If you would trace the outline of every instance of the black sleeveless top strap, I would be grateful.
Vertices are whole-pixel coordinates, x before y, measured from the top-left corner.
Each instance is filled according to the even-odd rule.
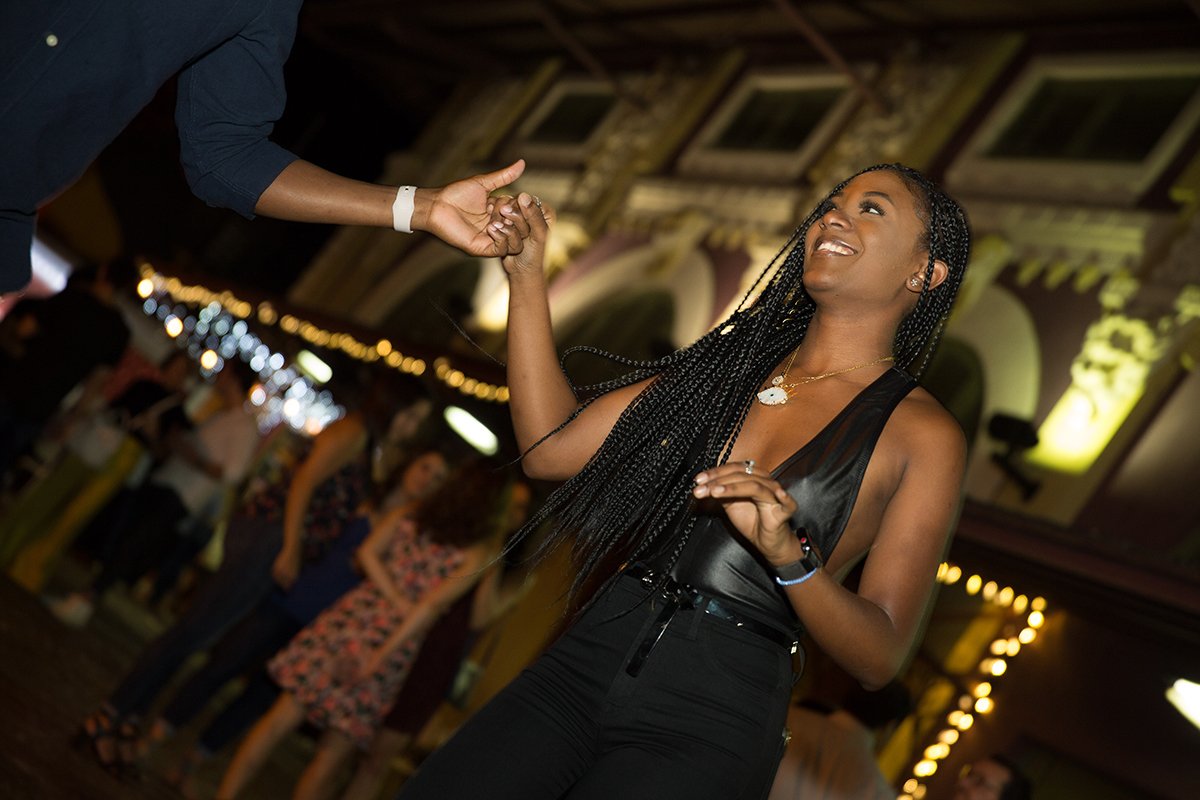
[[[821,553],[827,557],[833,552],[851,516],[864,474],[879,436],[896,406],[917,384],[907,373],[893,367],[862,390],[826,427],[776,469],[774,475],[797,502],[798,509],[792,519],[793,528],[805,528]],[[696,505],[697,520],[690,539],[670,572],[675,579],[705,594],[730,599],[759,617],[792,630],[798,629],[798,621],[782,589],[775,584],[770,569],[753,548],[729,525],[721,509],[708,502]],[[653,570],[656,566],[654,558],[647,565]]]

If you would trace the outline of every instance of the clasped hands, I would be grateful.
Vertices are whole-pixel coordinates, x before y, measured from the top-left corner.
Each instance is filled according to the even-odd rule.
[[[550,227],[556,217],[554,210],[535,196],[521,192],[518,196],[505,195],[489,198],[488,208],[491,218],[487,227],[488,234],[496,243],[497,248],[506,251],[501,261],[505,271],[511,276],[529,273],[541,274],[543,269],[544,250]]]
[[[504,169],[459,180],[437,189],[418,189],[412,225],[414,229],[426,230],[470,255],[502,258],[519,255],[524,251],[531,229],[522,208],[533,208],[543,212],[540,218],[545,224],[554,221],[553,211],[528,194],[493,197],[491,193],[509,185],[520,177],[526,166],[522,159]],[[538,246],[535,258],[540,262],[541,250]],[[534,229],[534,235],[545,231]]]
[[[693,496],[699,499],[708,498],[721,505],[731,524],[760,551],[769,563],[776,566],[795,562],[805,554],[789,522],[798,505],[778,481],[763,471],[753,467],[753,462],[737,460],[699,473],[694,479]]]

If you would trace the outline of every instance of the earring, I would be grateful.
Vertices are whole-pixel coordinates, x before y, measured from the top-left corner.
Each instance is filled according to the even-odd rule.
[[[908,282],[911,288],[918,288],[920,285],[920,280],[915,276],[910,278]]]

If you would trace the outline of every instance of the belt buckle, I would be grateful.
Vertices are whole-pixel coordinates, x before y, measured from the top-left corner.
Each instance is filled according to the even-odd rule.
[[[631,677],[637,677],[649,656],[662,638],[680,606],[681,597],[676,591],[668,591],[665,587],[662,593],[663,601],[662,609],[658,609],[658,614],[625,667],[626,673]],[[654,609],[652,596],[650,609]]]

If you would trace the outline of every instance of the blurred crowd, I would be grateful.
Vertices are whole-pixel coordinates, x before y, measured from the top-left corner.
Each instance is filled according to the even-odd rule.
[[[232,755],[217,796],[238,797],[284,735],[300,727],[318,738],[313,757],[296,784],[294,797],[376,798],[396,758],[410,748],[445,700],[464,697],[478,668],[466,660],[479,636],[508,612],[533,582],[531,574],[504,546],[526,517],[532,490],[512,469],[477,456],[439,422],[434,399],[417,379],[366,367],[339,381],[334,394],[345,413],[312,437],[283,424],[264,431],[247,396],[260,377],[235,357],[209,375],[155,325],[149,326],[132,290],[135,274],[116,265],[76,271],[65,290],[49,299],[22,301],[0,326],[0,567],[65,625],[82,629],[116,592],[158,620],[159,630],[94,710],[81,720],[75,743],[120,780],[136,779],[157,749],[205,712],[210,718],[185,755],[165,767],[166,777],[184,796],[198,796],[197,772],[214,754]]]

